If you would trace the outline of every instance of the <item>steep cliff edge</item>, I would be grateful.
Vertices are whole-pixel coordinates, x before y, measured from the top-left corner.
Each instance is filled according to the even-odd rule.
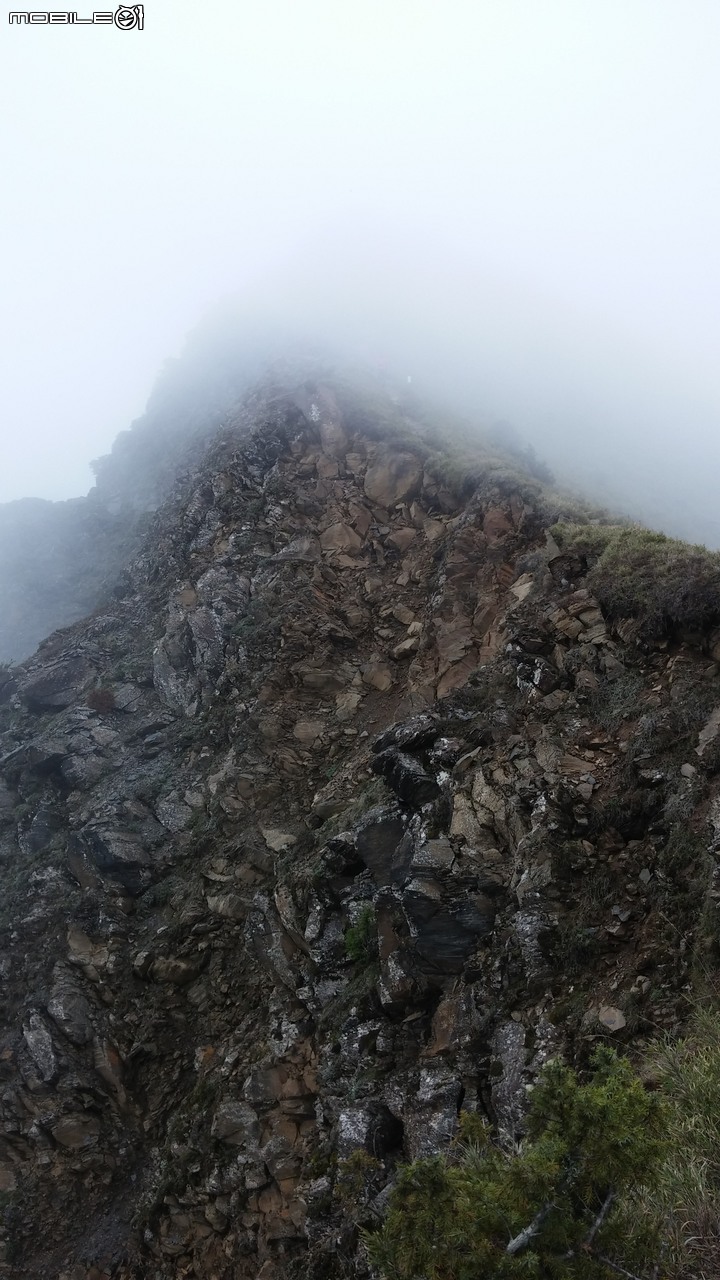
[[[592,567],[605,534],[593,523],[583,541],[559,517],[587,520],[498,456],[454,457],[390,399],[371,402],[344,383],[277,381],[250,396],[209,441],[196,466],[155,514],[110,606],[46,640],[35,656],[1,679],[0,800],[2,1028],[0,1032],[0,1180],[5,1274],[83,1280],[105,1277],[331,1278],[367,1275],[357,1224],[381,1209],[398,1162],[447,1145],[461,1108],[481,1111],[509,1136],[521,1125],[526,1084],[554,1051],[582,1062],[599,1038],[636,1049],[656,1030],[682,1024],[692,968],[715,963],[720,640],[713,611],[684,630],[681,612],[651,633],[592,594]]]
[[[212,315],[188,337],[181,359],[168,360],[156,381],[143,415],[115,439],[111,451],[92,464],[97,482],[85,497],[53,502],[30,497],[0,504],[0,663],[25,659],[50,632],[86,616],[104,600],[112,599],[116,581],[142,543],[148,516],[168,497],[187,470],[198,464],[209,437],[236,408],[252,381],[267,364],[274,340],[238,313]]]

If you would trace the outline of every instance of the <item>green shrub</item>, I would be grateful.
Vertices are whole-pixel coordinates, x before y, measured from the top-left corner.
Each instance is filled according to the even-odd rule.
[[[376,917],[373,907],[368,904],[362,908],[355,924],[349,927],[345,933],[345,952],[348,959],[357,963],[369,963],[377,957],[378,946]]]
[[[647,640],[658,638],[671,628],[702,629],[720,618],[720,553],[670,538],[663,534],[637,527],[559,524],[553,527],[553,535],[563,549],[586,556],[591,564],[587,582],[610,618],[632,617],[641,620],[641,636]]]
[[[589,700],[590,709],[594,717],[604,730],[609,733],[615,733],[624,721],[636,715],[641,697],[646,689],[645,681],[637,673],[627,671],[612,681],[606,680],[601,683],[597,691],[592,693]]]
[[[587,556],[594,561],[600,557],[622,530],[624,526],[614,524],[586,523],[572,523],[562,520],[551,527],[550,532],[561,550]]]
[[[615,1198],[651,1178],[663,1155],[663,1109],[656,1096],[647,1092],[627,1062],[606,1048],[594,1055],[592,1078],[583,1085],[574,1071],[558,1062],[548,1064],[532,1096],[527,1140],[519,1151],[505,1152],[491,1141],[489,1130],[474,1119],[472,1132],[465,1122],[462,1140],[449,1156],[418,1160],[403,1169],[390,1198],[388,1214],[380,1230],[366,1236],[370,1258],[386,1280],[493,1280],[497,1277],[531,1277],[558,1280],[609,1280],[616,1266],[634,1269],[653,1260],[652,1225],[643,1221],[636,1229],[625,1223],[619,1233]]]
[[[104,685],[93,689],[89,693],[87,697],[87,706],[101,714],[109,714],[115,709],[116,705],[115,695],[113,689],[109,686]]]
[[[361,1148],[355,1151],[346,1159],[339,1162],[333,1190],[334,1196],[348,1216],[355,1222],[361,1222],[363,1218],[372,1218],[372,1211],[368,1212],[372,1200],[381,1189],[383,1168],[381,1162]]]

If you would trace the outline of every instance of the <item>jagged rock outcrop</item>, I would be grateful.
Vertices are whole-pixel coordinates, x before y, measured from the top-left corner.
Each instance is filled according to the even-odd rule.
[[[631,628],[607,620],[585,582],[586,563],[559,553],[546,530],[557,512],[536,481],[493,464],[457,481],[392,402],[378,432],[346,386],[304,381],[256,392],[210,442],[198,467],[158,511],[111,607],[49,638],[0,691],[0,821],[2,1024],[0,1035],[0,1179],[4,1274],[79,1279],[186,1276],[273,1280],[367,1275],[357,1227],[378,1219],[398,1162],[441,1149],[454,1134],[460,1107],[487,1113],[508,1140],[522,1127],[524,1089],[546,1057],[560,1050],[581,1059],[600,1037],[633,1046],[653,1028],[678,1025],[693,955],[714,946],[715,801],[720,670],[709,653],[719,637],[677,634],[643,649]]]

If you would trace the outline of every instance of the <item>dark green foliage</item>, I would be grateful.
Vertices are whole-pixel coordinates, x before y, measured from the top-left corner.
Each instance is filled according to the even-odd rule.
[[[556,961],[563,973],[575,977],[591,969],[601,951],[602,924],[612,900],[613,883],[606,869],[601,866],[587,868],[581,863],[582,873],[578,874],[577,865],[573,868],[571,850],[579,847],[571,843],[563,847],[566,864],[566,875],[572,875],[574,869],[577,878],[578,894],[575,914],[560,921],[554,948]]]
[[[709,716],[718,704],[720,691],[716,680],[698,680],[696,675],[674,680],[671,692],[672,704],[668,711],[666,726],[668,737],[676,743],[683,737],[694,736],[706,722]]]
[[[472,1128],[465,1122],[462,1141],[450,1156],[418,1160],[401,1171],[382,1229],[366,1238],[371,1259],[386,1280],[489,1280],[502,1277],[533,1277],[537,1280],[608,1280],[615,1272],[602,1260],[606,1257],[634,1271],[652,1260],[653,1238],[649,1229],[628,1227],[618,1232],[614,1198],[651,1181],[663,1155],[663,1108],[655,1095],[647,1093],[627,1062],[606,1048],[593,1055],[593,1075],[584,1085],[573,1070],[558,1062],[548,1064],[532,1096],[526,1143],[519,1152],[506,1153],[491,1141],[488,1129],[472,1117]],[[538,1229],[512,1252],[507,1247],[534,1223]]]
[[[368,904],[362,908],[355,924],[349,927],[345,933],[345,951],[348,959],[357,963],[368,963],[376,959],[378,946],[376,917],[372,906]]]
[[[339,1162],[332,1193],[350,1219],[360,1224],[364,1218],[372,1220],[373,1214],[369,1208],[371,1200],[381,1189],[383,1181],[383,1166],[378,1160],[362,1148],[353,1152],[350,1157]]]
[[[566,840],[559,839],[552,851],[552,864],[553,878],[564,881],[572,878],[574,874],[584,869],[587,860],[587,856],[579,840]]]

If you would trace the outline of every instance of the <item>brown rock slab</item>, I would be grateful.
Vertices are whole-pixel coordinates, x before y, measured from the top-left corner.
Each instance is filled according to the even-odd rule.
[[[612,1006],[604,1005],[599,1008],[597,1016],[597,1021],[607,1030],[614,1033],[623,1029],[626,1025],[626,1019],[622,1011]]]
[[[533,576],[530,574],[524,574],[513,583],[510,588],[511,592],[519,602],[524,601],[529,595],[533,587]]]
[[[416,635],[407,638],[394,647],[393,652],[393,657],[397,660],[408,658],[419,649],[420,638]]]
[[[240,1099],[229,1099],[222,1102],[212,1118],[211,1136],[230,1145],[247,1146],[256,1144],[260,1137],[261,1128],[257,1114],[249,1105]]]
[[[463,687],[467,682],[470,676],[477,670],[479,662],[477,651],[473,648],[462,660],[454,663],[444,673],[438,682],[436,692],[438,699],[442,698],[453,689]]]
[[[247,907],[243,900],[234,892],[214,895],[208,895],[206,899],[208,907],[211,913],[225,919],[236,921],[243,921],[247,914]]]
[[[264,840],[268,847],[274,852],[281,852],[287,849],[296,843],[296,837],[292,834],[276,828],[266,828],[262,827],[261,832]]]
[[[338,720],[343,721],[352,717],[357,710],[362,700],[362,694],[356,690],[349,690],[336,696],[336,715]]]
[[[95,674],[95,670],[85,658],[78,654],[54,663],[47,663],[36,671],[26,676],[19,686],[20,697],[29,709],[35,711],[53,711],[72,705]]]
[[[387,544],[391,546],[403,555],[413,543],[417,536],[416,530],[409,528],[400,528],[390,533],[386,540]]]
[[[194,979],[198,973],[198,966],[197,962],[186,961],[178,957],[158,957],[153,962],[150,969],[150,975],[155,981],[175,985],[185,985]]]
[[[362,505],[356,503],[350,505],[349,511],[350,517],[354,526],[363,538],[367,535],[369,529],[372,523],[372,516],[368,508]]]
[[[52,1129],[52,1134],[56,1142],[61,1146],[71,1150],[79,1150],[96,1145],[100,1131],[100,1122],[97,1117],[87,1113],[77,1113],[62,1117]]]
[[[385,663],[374,661],[366,664],[362,670],[362,678],[364,683],[382,692],[386,691],[391,688],[394,682],[391,670]]]
[[[67,936],[68,948],[68,959],[70,963],[79,966],[91,980],[98,981],[98,971],[104,969],[107,964],[109,953],[107,945],[101,942],[95,942],[81,930],[71,925],[68,930]]]
[[[364,482],[365,493],[370,501],[387,508],[398,502],[407,500],[418,492],[422,481],[422,464],[416,455],[407,453],[395,453],[389,450],[376,458],[366,471]]]
[[[311,745],[317,741],[323,734],[325,726],[323,721],[314,720],[310,721],[297,721],[293,730],[293,736],[301,742],[305,744]]]
[[[490,541],[494,541],[508,533],[512,532],[513,528],[512,522],[501,508],[490,508],[485,515],[483,522],[483,532]]]
[[[347,524],[338,523],[331,526],[320,535],[320,545],[323,551],[354,552],[360,551],[363,545],[363,540],[359,534]]]

